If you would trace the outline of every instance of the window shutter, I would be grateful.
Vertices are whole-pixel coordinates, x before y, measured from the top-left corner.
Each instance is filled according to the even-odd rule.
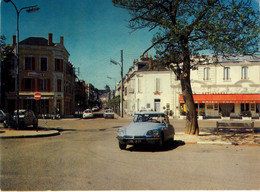
[[[35,79],[31,79],[32,83],[32,90],[34,93],[35,89]]]
[[[35,59],[36,58],[32,57],[32,69],[34,72],[35,68]]]
[[[49,86],[51,86],[50,81],[50,79],[47,79],[47,91],[50,92],[51,91],[51,87]]]
[[[55,59],[55,71],[57,71],[58,65],[58,59]]]
[[[41,80],[39,78],[37,81],[37,91],[41,91]]]
[[[61,60],[61,70],[63,73],[64,69],[64,60]]]
[[[22,79],[22,91],[25,91],[25,79]]]

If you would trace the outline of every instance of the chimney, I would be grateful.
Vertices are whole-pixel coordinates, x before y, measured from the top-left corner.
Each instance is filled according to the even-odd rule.
[[[52,33],[48,33],[48,45],[52,45],[53,44],[52,39],[53,35],[52,37]]]
[[[13,48],[16,44],[16,35],[13,35],[12,38],[12,42]]]
[[[60,44],[63,45],[64,41],[64,37],[62,35],[60,38]]]
[[[152,69],[152,57],[151,55],[148,61],[149,61],[149,69]]]

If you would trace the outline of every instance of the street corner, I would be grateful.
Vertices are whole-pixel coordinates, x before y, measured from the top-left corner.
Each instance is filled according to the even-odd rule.
[[[60,132],[56,130],[23,130],[15,130],[5,129],[1,129],[0,132],[0,139],[17,138],[21,138],[38,137],[42,137],[53,136],[60,135]]]
[[[192,135],[188,135],[183,133],[176,133],[175,138],[177,140],[183,141],[186,144],[203,144],[222,145],[241,145],[256,146],[260,146],[260,135],[258,134],[222,134],[218,135],[210,133],[202,132],[204,133],[201,132],[199,136]]]

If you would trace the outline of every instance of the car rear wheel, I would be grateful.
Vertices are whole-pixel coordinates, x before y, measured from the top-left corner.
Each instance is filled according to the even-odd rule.
[[[119,148],[122,150],[126,149],[127,145],[125,144],[123,144],[119,142]]]

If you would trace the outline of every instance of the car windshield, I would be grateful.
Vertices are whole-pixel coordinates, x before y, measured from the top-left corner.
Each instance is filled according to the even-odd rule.
[[[91,110],[85,110],[84,113],[91,113]]]
[[[164,123],[166,119],[165,116],[166,115],[160,114],[137,114],[133,116],[135,117],[134,118],[133,121],[136,122],[145,122],[160,123]]]
[[[107,110],[105,110],[105,113],[113,113],[113,110],[111,109]]]

